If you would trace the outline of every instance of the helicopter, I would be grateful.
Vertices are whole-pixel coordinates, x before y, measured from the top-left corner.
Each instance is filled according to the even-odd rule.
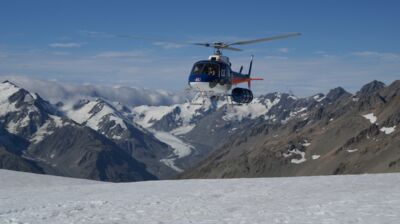
[[[251,90],[251,82],[254,81],[263,80],[263,78],[252,78],[251,75],[253,60],[253,55],[251,58],[249,69],[247,74],[243,74],[243,65],[238,72],[232,70],[232,65],[228,57],[222,54],[222,50],[239,51],[243,50],[233,46],[251,44],[287,38],[302,35],[299,33],[289,33],[287,34],[274,36],[257,39],[233,42],[231,43],[218,42],[208,43],[191,43],[195,45],[214,48],[214,55],[209,56],[208,60],[202,60],[195,63],[194,64],[188,78],[189,89],[199,93],[203,96],[210,96],[211,99],[217,99],[221,96],[227,96],[228,101],[237,103],[238,104],[247,104],[252,102],[253,98],[253,94]],[[235,87],[241,83],[247,83],[247,88]],[[227,93],[231,90],[230,94]]]
[[[243,65],[238,72],[232,70],[232,65],[228,57],[222,54],[222,50],[238,51],[242,51],[242,49],[232,46],[252,44],[288,38],[301,35],[301,33],[296,32],[250,40],[231,42],[233,43],[217,42],[210,43],[206,42],[199,43],[187,42],[186,43],[167,41],[155,38],[151,38],[132,35],[112,35],[101,32],[85,32],[85,35],[99,35],[105,37],[115,37],[122,38],[139,39],[149,41],[157,41],[165,43],[169,43],[200,46],[214,48],[214,54],[212,55],[206,60],[197,61],[193,66],[188,78],[189,91],[193,91],[201,94],[202,97],[209,96],[211,100],[217,100],[221,97],[228,97],[226,98],[230,103],[245,104],[251,103],[253,99],[253,94],[251,90],[251,82],[256,81],[263,80],[263,78],[255,78],[251,77],[252,66],[253,62],[253,55],[251,58],[249,69],[247,74],[243,74]],[[247,88],[241,88],[236,86],[241,83],[247,83]]]

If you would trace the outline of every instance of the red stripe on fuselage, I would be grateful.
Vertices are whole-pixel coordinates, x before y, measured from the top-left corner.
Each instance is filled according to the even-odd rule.
[[[232,78],[232,84],[236,84],[252,81],[263,80],[263,78]]]

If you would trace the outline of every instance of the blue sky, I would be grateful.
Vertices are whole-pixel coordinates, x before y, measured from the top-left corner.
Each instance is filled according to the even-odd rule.
[[[293,92],[303,97],[318,92],[325,92],[337,86],[342,86],[350,91],[355,91],[363,84],[374,79],[381,80],[387,83],[400,78],[400,1],[381,1],[354,0],[350,1],[189,1],[15,1],[0,2],[0,76],[19,76],[73,83],[88,83],[104,85],[123,85],[182,91],[186,88],[187,77],[193,63],[197,60],[207,58],[212,49],[162,42],[150,39],[162,39],[179,42],[204,41],[231,41],[256,38],[290,32],[302,32],[302,36],[273,42],[244,46],[245,52],[225,52],[231,59],[234,68],[239,68],[241,64],[247,65],[251,54],[255,54],[254,74],[265,78],[265,81],[253,84],[254,91],[260,94],[273,91]],[[118,38],[114,35],[133,35],[149,37],[147,41],[135,39]]]

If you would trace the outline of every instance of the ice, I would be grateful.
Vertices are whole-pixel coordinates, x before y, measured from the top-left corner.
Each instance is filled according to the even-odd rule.
[[[264,105],[260,103],[258,99],[254,99],[252,103],[244,105],[236,105],[227,109],[226,114],[222,118],[226,121],[232,121],[232,120],[241,122],[244,118],[254,119],[257,118],[266,114],[272,106],[273,103],[266,104],[269,106]]]
[[[192,130],[195,126],[196,125],[185,125],[187,126],[183,126],[175,129],[170,132],[171,134],[179,136],[179,135],[183,135],[186,134]]]
[[[306,140],[304,140],[302,144],[304,147],[307,147],[311,145],[311,143],[310,143]]]
[[[301,158],[299,159],[293,158],[295,159],[291,159],[291,163],[298,164],[302,163],[306,161],[305,154],[306,153],[298,150],[297,150],[296,154],[302,155],[301,156]]]
[[[264,119],[272,119],[275,117],[269,117],[266,115],[271,108],[280,102],[281,98],[281,94],[277,93],[276,92],[276,97],[272,102],[270,99],[266,99],[264,103],[260,101],[260,99],[259,98],[255,98],[251,103],[243,105],[236,105],[232,107],[228,107],[226,114],[222,117],[226,121],[237,121],[241,122],[242,120],[246,118],[251,119],[255,119],[264,116]]]
[[[163,163],[167,166],[178,172],[181,172],[185,171],[175,165],[175,158],[164,158],[166,159],[162,159],[159,161]]]
[[[377,118],[373,113],[370,113],[362,116],[367,119],[372,123],[370,124],[372,124],[376,122]]]
[[[312,155],[312,159],[315,160],[321,157],[319,156],[321,155]]]
[[[162,162],[166,165],[175,170],[179,172],[182,172],[183,170],[175,165],[175,160],[181,158],[185,157],[191,154],[194,147],[191,145],[184,142],[173,134],[166,132],[157,131],[150,129],[149,129],[154,135],[157,139],[173,148],[174,149],[173,154],[170,155],[166,158],[160,160],[160,162]]]
[[[326,98],[326,96],[318,94],[319,95],[316,95],[312,98],[318,102],[320,102]]]
[[[395,131],[395,127],[397,126],[392,126],[394,127],[383,127],[379,130],[385,133],[386,134],[390,134],[394,132]]]
[[[174,150],[174,155],[180,158],[190,155],[191,152],[193,148],[194,147],[190,145],[186,143],[185,143],[177,137],[167,132],[154,131],[154,135],[156,138],[172,147]]]
[[[305,154],[306,153],[297,149],[292,149],[294,150],[291,150],[287,153],[283,153],[283,155],[285,158],[289,157],[293,155],[299,155],[302,157],[299,159],[295,158],[291,159],[291,163],[298,164],[302,163],[306,161]]]
[[[294,111],[290,112],[290,116],[289,114],[290,117],[294,117],[298,115],[303,113],[303,112],[307,111],[307,107],[302,107],[304,108],[300,108]]]
[[[400,185],[400,174],[396,173],[389,174],[345,175],[284,178],[270,178],[207,180],[151,181],[135,183],[109,183],[0,170],[0,223],[28,223],[32,224],[49,223],[65,224],[70,223],[148,223],[152,224],[159,223],[183,224],[190,223],[289,223],[364,223],[368,224],[383,223],[398,223],[400,219],[400,188],[395,186]]]
[[[148,128],[152,126],[155,120],[156,121],[161,120],[165,115],[173,111],[174,107],[170,106],[149,106],[143,105],[145,106],[140,106],[133,108],[133,112],[138,116],[135,116],[134,121],[139,124],[145,128]]]

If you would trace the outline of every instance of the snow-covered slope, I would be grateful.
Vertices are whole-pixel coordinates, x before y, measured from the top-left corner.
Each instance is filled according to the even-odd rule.
[[[276,93],[271,93],[254,99],[252,103],[244,105],[228,105],[225,100],[215,102],[205,98],[198,96],[193,99],[194,103],[187,102],[182,104],[177,104],[169,106],[140,106],[132,108],[132,115],[131,116],[133,121],[154,134],[157,139],[172,147],[174,150],[167,158],[160,160],[165,164],[175,170],[181,171],[191,167],[191,164],[195,164],[228,140],[226,133],[232,133],[246,129],[246,125],[250,125],[259,122],[281,122],[286,121],[297,116],[304,116],[314,104],[321,102],[320,98],[300,99],[288,94]]]
[[[237,179],[212,180],[155,181],[119,184],[90,181],[0,170],[0,223],[159,223],[321,223],[398,223],[400,219],[400,188],[394,186],[400,185],[400,174],[359,175],[279,178]]]
[[[121,139],[123,134],[127,130],[126,119],[111,105],[100,99],[95,100],[80,100],[77,104],[73,105],[66,105],[63,109],[68,117],[76,122],[84,125],[89,127],[98,132],[110,138],[115,139]]]
[[[62,109],[69,118],[96,131],[102,135],[118,143],[121,148],[125,150],[137,159],[145,163],[153,173],[160,177],[175,175],[177,171],[182,171],[178,168],[173,166],[172,162],[167,163],[162,159],[171,159],[171,156],[175,156],[174,151],[179,152],[186,149],[177,148],[169,142],[164,140],[166,138],[157,138],[166,135],[148,132],[152,130],[146,130],[144,123],[138,124],[132,120],[132,112],[129,108],[118,102],[108,102],[102,99],[90,100],[86,99],[70,104],[63,105]]]
[[[8,132],[14,134],[21,136],[28,139],[40,129],[41,131],[40,135],[45,135],[45,132],[51,132],[51,127],[56,128],[62,126],[63,122],[60,117],[55,116],[56,112],[49,103],[41,98],[37,94],[31,93],[23,89],[8,81],[0,83],[0,121],[5,127]],[[49,124],[55,124],[50,126]]]
[[[137,123],[146,128],[152,128],[160,130],[161,129],[165,131],[170,131],[174,133],[184,134],[192,130],[198,120],[199,119],[205,116],[209,113],[225,104],[224,102],[219,102],[215,105],[212,104],[210,100],[206,99],[203,104],[192,104],[187,102],[182,104],[177,104],[169,106],[141,106],[133,108],[133,120]]]
[[[130,181],[126,178],[141,180],[141,174],[145,173],[148,178],[143,179],[154,179],[158,177],[168,177],[173,175],[177,172],[163,165],[159,160],[167,157],[173,150],[167,145],[155,139],[153,135],[131,121],[124,113],[128,113],[122,105],[117,105],[119,110],[104,100],[82,100],[75,104],[66,104],[60,103],[53,105],[41,98],[38,94],[32,93],[6,80],[0,86],[0,167],[15,170],[31,170],[36,172],[85,178],[115,181]],[[150,176],[149,171],[155,174]],[[138,171],[137,176],[132,175]],[[70,109],[63,111],[59,109]]]

